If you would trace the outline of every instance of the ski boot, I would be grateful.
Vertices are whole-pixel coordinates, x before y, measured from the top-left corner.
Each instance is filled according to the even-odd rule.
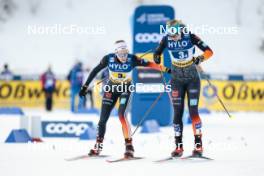
[[[194,144],[195,142],[194,147],[194,149],[192,153],[193,156],[201,157],[203,153],[202,140],[202,135],[196,135],[194,136],[195,138]]]
[[[132,144],[132,138],[127,138],[129,139],[125,139],[125,143],[126,149],[124,154],[124,158],[133,158],[134,156],[134,148]]]
[[[171,157],[181,157],[183,154],[184,149],[183,151],[183,149],[182,136],[175,136],[175,142],[176,146],[175,150],[171,153]]]
[[[97,137],[96,140],[96,142],[93,149],[92,148],[88,154],[90,156],[98,156],[102,150],[103,148],[103,138]]]

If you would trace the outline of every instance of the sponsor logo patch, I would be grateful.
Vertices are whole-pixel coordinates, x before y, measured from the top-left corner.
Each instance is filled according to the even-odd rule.
[[[125,104],[126,102],[126,98],[122,98],[121,97],[120,104]]]
[[[201,123],[197,123],[196,125],[195,123],[195,128],[197,129],[201,129],[202,126]]]
[[[105,97],[110,99],[112,97],[112,93],[108,92],[105,92]]]
[[[178,97],[179,95],[179,91],[177,90],[173,90],[172,93],[172,97]]]
[[[199,91],[196,89],[190,89],[190,93],[197,93]]]
[[[198,99],[190,99],[190,106],[196,106],[198,103]]]
[[[180,132],[181,131],[180,126],[179,124],[175,124],[174,127],[174,131],[176,132]]]

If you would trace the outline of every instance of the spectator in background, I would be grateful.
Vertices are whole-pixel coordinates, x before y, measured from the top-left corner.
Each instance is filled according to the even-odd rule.
[[[75,102],[76,96],[78,97],[80,97],[76,95],[78,95],[79,91],[81,88],[83,81],[83,73],[82,64],[83,63],[79,62],[78,63],[74,65],[74,66],[70,71],[67,77],[68,81],[69,79],[71,90],[71,111],[74,112],[76,111],[75,106]],[[79,108],[83,107],[83,100],[79,98],[78,107]]]
[[[42,74],[41,77],[42,90],[44,91],[45,95],[45,106],[47,111],[51,111],[53,106],[53,93],[55,90],[56,85],[56,81],[54,73],[52,71],[50,66],[49,66],[47,71]]]
[[[12,16],[16,9],[16,5],[13,0],[0,0],[0,21],[5,21],[11,16]]]
[[[88,88],[87,93],[88,96],[89,95],[90,101],[90,108],[94,108],[93,92],[93,89],[92,88]],[[83,82],[85,82],[89,75],[91,70],[90,68],[86,68],[83,73]],[[87,105],[87,95],[86,97],[84,97],[83,106],[86,107]]]
[[[264,51],[264,33],[263,33],[262,37],[261,40],[262,38],[261,43],[260,49],[263,53]]]
[[[5,64],[4,67],[3,71],[0,73],[0,79],[5,80],[12,80],[13,78],[13,74],[9,69],[9,68],[8,64]]]

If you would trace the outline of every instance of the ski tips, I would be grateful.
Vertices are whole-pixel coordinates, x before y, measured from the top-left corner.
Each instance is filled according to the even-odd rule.
[[[142,159],[145,157],[138,157],[124,158],[125,157],[113,160],[105,160],[109,163],[112,163],[125,161],[129,161]]]
[[[198,156],[188,155],[190,156],[180,157],[170,157],[159,160],[153,161],[155,163],[163,163],[169,161],[185,161],[190,160],[188,161],[194,160],[192,161],[196,160],[205,161],[210,161],[214,160],[214,159],[204,156]]]

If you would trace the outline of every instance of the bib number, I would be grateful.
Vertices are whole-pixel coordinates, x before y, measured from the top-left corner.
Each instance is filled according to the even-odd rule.
[[[175,58],[181,59],[185,59],[189,57],[188,51],[184,50],[182,51],[172,52],[172,54],[174,57]]]

